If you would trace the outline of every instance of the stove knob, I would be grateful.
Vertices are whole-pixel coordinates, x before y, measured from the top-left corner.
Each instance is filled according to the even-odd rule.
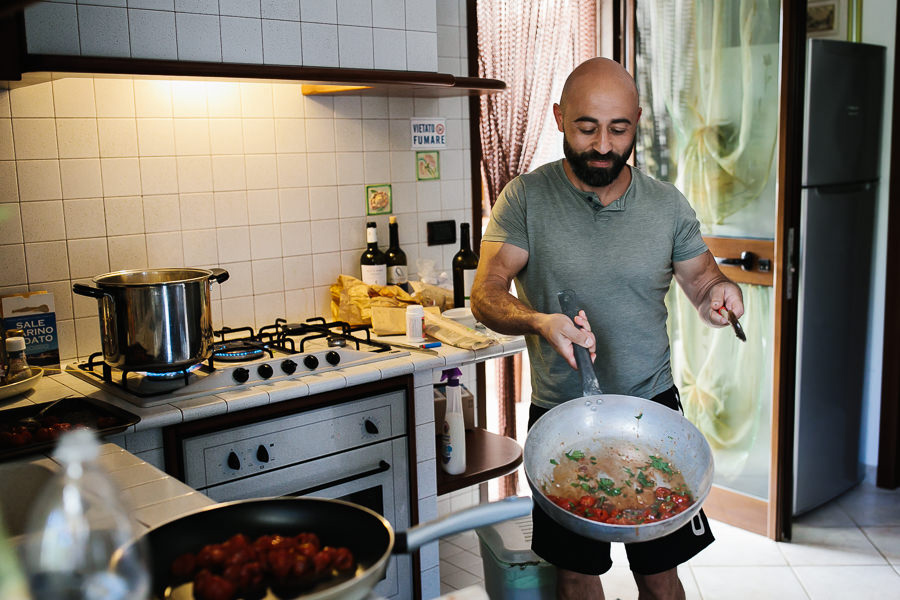
[[[340,362],[341,358],[339,353],[335,351],[328,351],[325,357],[327,362],[333,366],[337,365]]]
[[[378,429],[375,423],[368,419],[366,419],[364,423],[364,427],[366,431],[371,434],[378,434]]]
[[[236,453],[233,451],[228,454],[227,460],[227,464],[231,469],[235,470],[239,470],[241,467],[241,463],[239,458]]]
[[[281,369],[284,373],[289,375],[294,373],[297,367],[297,363],[290,359],[285,359],[281,364]]]
[[[273,368],[269,364],[265,363],[258,366],[257,371],[260,376],[264,379],[270,378],[273,374]]]
[[[264,445],[259,445],[257,450],[256,457],[260,462],[267,463],[270,459],[268,451]]]
[[[319,361],[317,357],[313,355],[307,355],[303,360],[305,366],[312,370],[317,368],[319,364]]]
[[[233,377],[235,381],[241,384],[246,383],[249,378],[249,370],[243,367],[237,367],[233,372]]]

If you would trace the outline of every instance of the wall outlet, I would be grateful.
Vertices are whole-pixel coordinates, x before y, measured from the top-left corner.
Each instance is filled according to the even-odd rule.
[[[432,221],[426,223],[427,237],[427,246],[450,244],[455,244],[457,240],[456,237],[456,224],[455,220],[446,220],[442,221]]]

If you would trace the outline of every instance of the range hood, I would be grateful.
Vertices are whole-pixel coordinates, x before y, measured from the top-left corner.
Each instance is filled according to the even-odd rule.
[[[40,54],[27,53],[24,35],[24,16],[21,8],[32,2],[28,0],[16,0],[5,5],[0,13],[0,80],[20,80],[23,73],[35,72],[86,73],[166,77],[171,76],[233,78],[245,80],[281,80],[302,82],[304,95],[327,94],[362,94],[400,96],[470,96],[503,91],[507,85],[500,80],[458,76],[435,72],[304,66],[288,66],[215,62]]]
[[[507,87],[501,80],[459,76],[432,72],[301,66],[288,66],[209,62],[90,57],[59,55],[38,55],[26,54],[22,57],[21,72],[50,72],[91,73],[146,76],[175,76],[232,78],[247,80],[282,80],[303,82],[302,91],[304,95],[330,94],[361,94],[428,97],[477,95],[502,91]]]

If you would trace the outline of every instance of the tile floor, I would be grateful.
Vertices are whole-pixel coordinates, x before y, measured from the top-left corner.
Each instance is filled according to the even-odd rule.
[[[773,598],[788,600],[817,600],[871,598],[900,600],[900,489],[891,491],[877,488],[868,477],[863,483],[822,507],[794,520],[792,543],[782,543],[715,521],[711,523],[717,541],[679,569],[688,600],[755,600]],[[440,541],[441,593],[483,583],[483,570],[476,533],[468,532]],[[613,547],[614,566],[603,578],[607,599],[637,599],[637,590],[630,573],[622,546],[616,543]],[[470,488],[439,499],[439,513],[446,514],[478,502],[477,488]]]

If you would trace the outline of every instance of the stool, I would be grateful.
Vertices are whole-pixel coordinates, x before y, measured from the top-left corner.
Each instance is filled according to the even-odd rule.
[[[555,598],[556,584],[556,569],[531,551],[532,526],[531,515],[476,529],[479,540],[484,572],[485,588],[491,600],[551,600]]]

